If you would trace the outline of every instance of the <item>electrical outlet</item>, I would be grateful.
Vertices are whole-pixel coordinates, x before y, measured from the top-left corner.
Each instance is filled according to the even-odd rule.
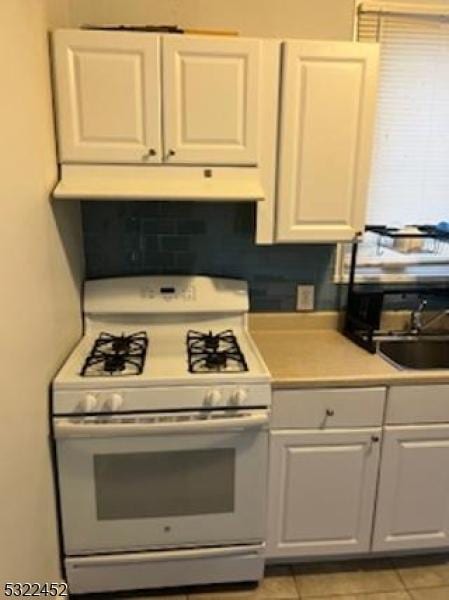
[[[297,311],[313,311],[315,302],[315,286],[302,284],[297,286]]]

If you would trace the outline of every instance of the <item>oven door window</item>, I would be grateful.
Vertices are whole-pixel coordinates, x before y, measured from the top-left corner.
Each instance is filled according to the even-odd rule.
[[[97,518],[100,521],[124,519],[136,519],[223,513],[230,513],[234,512],[235,492],[235,448],[216,448],[179,451],[118,453],[94,454],[94,469]]]

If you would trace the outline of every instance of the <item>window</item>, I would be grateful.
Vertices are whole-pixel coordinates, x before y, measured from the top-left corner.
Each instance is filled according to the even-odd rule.
[[[380,42],[380,68],[378,102],[371,175],[367,208],[367,224],[395,227],[410,225],[436,224],[441,221],[449,221],[449,9],[447,4],[442,8],[431,5],[425,9],[397,3],[363,2],[359,5],[357,31],[359,42]],[[366,234],[360,248],[357,275],[358,280],[406,281],[424,278],[438,279],[449,277],[449,243],[425,241],[418,252],[402,252],[386,238],[381,241],[377,235]],[[337,268],[347,272],[348,251],[338,253]]]

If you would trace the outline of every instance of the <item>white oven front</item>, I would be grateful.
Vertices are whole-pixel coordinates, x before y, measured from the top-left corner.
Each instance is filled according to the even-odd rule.
[[[266,478],[268,446],[268,410],[239,410],[237,411],[191,412],[56,418],[54,422],[64,546],[67,556],[161,548],[251,543],[263,540],[265,535]]]

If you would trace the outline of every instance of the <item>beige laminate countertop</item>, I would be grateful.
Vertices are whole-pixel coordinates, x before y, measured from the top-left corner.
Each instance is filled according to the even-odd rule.
[[[250,327],[252,335],[272,376],[274,388],[360,386],[443,383],[449,383],[449,370],[399,370],[377,355],[373,355],[359,347],[330,326],[321,328],[317,326],[304,323],[300,329],[294,319],[281,321],[277,317],[273,322],[265,320],[259,316],[250,318]]]

